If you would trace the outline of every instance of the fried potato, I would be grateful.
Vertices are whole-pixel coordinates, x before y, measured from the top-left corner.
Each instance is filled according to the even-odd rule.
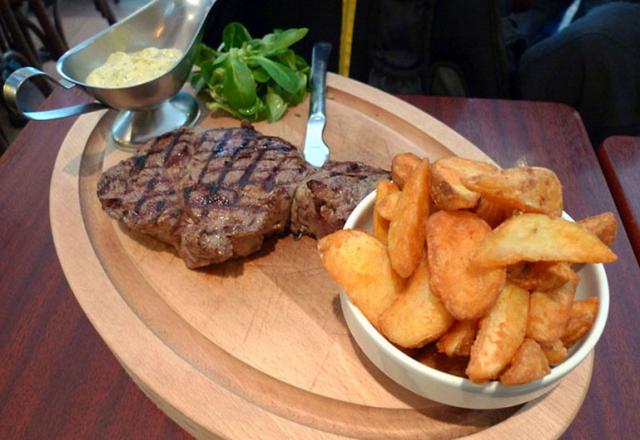
[[[507,220],[490,233],[477,248],[473,261],[480,267],[497,267],[510,265],[523,261],[559,261],[575,263],[602,263],[615,261],[617,257],[607,246],[594,235],[576,224],[562,219],[540,214],[523,214],[514,216]]]
[[[547,358],[549,365],[554,366],[559,364],[565,360],[568,356],[568,352],[561,340],[557,340],[550,343],[539,343],[544,353]]]
[[[565,346],[569,347],[584,336],[591,328],[595,320],[599,307],[599,301],[597,297],[591,297],[584,300],[578,300],[573,302],[570,310],[568,322],[564,333],[562,337],[562,341]]]
[[[497,167],[488,163],[476,161],[455,156],[440,159],[433,164],[431,168],[431,195],[435,204],[439,209],[446,210],[454,210],[472,208],[476,206],[480,197],[478,193],[469,190],[462,184],[460,179],[463,177],[470,177],[479,174],[492,172],[498,169]]]
[[[529,291],[539,291],[543,292],[559,288],[568,282],[572,281],[577,284],[579,281],[579,277],[575,271],[573,271],[568,263],[540,262],[521,262],[507,268],[507,278],[512,282]]]
[[[482,383],[497,378],[500,373],[509,363],[524,340],[529,306],[529,295],[527,291],[511,283],[507,283],[500,294],[496,303],[485,317],[480,321],[478,334],[471,349],[470,360],[466,370],[467,375],[473,382]]]
[[[402,193],[401,191],[397,191],[389,194],[381,200],[379,204],[376,203],[376,210],[377,214],[388,221],[392,221],[394,211],[397,205],[399,199]]]
[[[475,339],[478,325],[478,321],[474,320],[467,320],[465,321],[458,321],[440,338],[436,344],[438,350],[450,357],[457,356],[470,356],[471,347]]]
[[[427,219],[427,248],[432,290],[443,302],[448,311],[458,320],[480,319],[493,306],[505,281],[506,273],[504,269],[487,269],[474,267],[470,264],[470,260],[477,246],[491,231],[490,227],[473,213],[462,211],[439,211]]]
[[[376,189],[376,197],[373,218],[373,228],[374,236],[379,239],[382,243],[386,244],[387,240],[389,224],[389,220],[383,216],[378,212],[379,206],[388,195],[394,193],[398,193],[399,189],[395,183],[389,180],[382,180],[378,182]]]
[[[429,163],[426,159],[421,161],[408,178],[402,191],[390,223],[388,238],[388,252],[391,264],[396,273],[403,278],[409,277],[418,265],[423,253],[425,234],[424,224],[429,212],[429,188],[430,170]]]
[[[457,356],[451,357],[439,352],[433,345],[429,345],[422,350],[416,355],[415,359],[427,366],[459,377],[465,377],[465,372],[468,362],[468,358]]]
[[[613,213],[609,212],[605,212],[598,215],[585,218],[578,221],[578,224],[598,237],[602,242],[608,246],[612,244],[615,239],[617,232],[617,221]]]
[[[527,325],[527,337],[531,338],[542,343],[550,343],[561,338],[565,332],[569,318],[577,284],[575,281],[570,281],[560,288],[552,290],[548,292],[532,292],[530,299],[529,315]]]
[[[489,224],[492,229],[496,227],[512,214],[512,210],[500,206],[481,197],[474,211],[476,215]]]
[[[438,298],[430,291],[428,265],[424,257],[410,279],[406,289],[387,310],[382,313],[379,320],[381,332],[392,342],[402,347],[409,348],[418,348],[436,340],[445,333],[454,321],[452,317]]]
[[[390,306],[399,296],[403,288],[403,282],[392,270],[385,246],[377,239],[363,232],[355,230],[340,230],[322,238],[318,242],[318,249],[322,263],[331,276],[335,279],[352,301],[374,326],[378,327],[378,321],[380,314]]]
[[[461,178],[462,183],[470,190],[478,193],[484,198],[501,206],[526,212],[541,213],[559,217],[562,213],[563,205],[562,186],[556,174],[549,169],[537,167],[517,167],[499,170],[489,173]]]
[[[527,338],[521,345],[514,356],[509,367],[500,377],[500,382],[504,385],[516,385],[528,383],[542,378],[550,372],[549,364],[544,352],[540,346],[536,341]]]
[[[393,181],[397,184],[399,188],[403,189],[406,181],[413,171],[422,161],[419,157],[412,153],[401,153],[393,157],[391,169],[392,177]]]

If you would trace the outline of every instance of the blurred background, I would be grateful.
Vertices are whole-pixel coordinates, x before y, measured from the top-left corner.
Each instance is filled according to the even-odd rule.
[[[223,26],[230,21],[243,22],[253,36],[260,37],[276,28],[309,27],[309,35],[294,48],[309,60],[312,43],[321,40],[330,41],[334,46],[329,69],[395,94],[410,94],[549,101],[565,103],[579,111],[594,146],[612,134],[640,135],[640,1],[572,0],[262,0],[218,0],[206,24],[204,39],[209,45],[218,46]],[[146,4],[147,0],[0,0],[0,82],[21,65],[35,65],[54,73],[56,60],[65,50]],[[5,148],[24,122],[0,105],[0,147]],[[51,89],[42,85],[41,91],[45,96]]]

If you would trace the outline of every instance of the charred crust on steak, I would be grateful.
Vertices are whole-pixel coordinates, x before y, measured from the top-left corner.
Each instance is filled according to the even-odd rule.
[[[379,178],[388,178],[388,172],[356,162],[330,162],[320,169],[309,166],[294,146],[280,138],[259,134],[248,121],[243,121],[240,128],[194,129],[180,129],[161,136],[145,145],[133,156],[105,171],[98,181],[97,193],[105,211],[131,229],[150,235],[173,246],[190,269],[249,255],[259,250],[265,237],[284,233],[290,225],[292,233],[304,233],[321,237],[342,227],[347,216],[364,196],[373,190]]]

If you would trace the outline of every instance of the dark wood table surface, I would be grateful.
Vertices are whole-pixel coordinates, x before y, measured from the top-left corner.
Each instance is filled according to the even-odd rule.
[[[597,152],[604,173],[612,192],[616,204],[638,261],[640,262],[640,137],[613,136],[606,139],[598,148]]]
[[[29,123],[0,160],[0,439],[103,438],[189,438],[187,434],[153,405],[129,378],[97,334],[79,307],[65,279],[55,253],[50,230],[48,206],[49,183],[56,154],[73,120]],[[510,166],[519,161],[554,168],[565,185],[566,209],[575,219],[605,211],[617,211],[606,181],[580,119],[572,109],[557,104],[428,97],[404,97],[410,102],[448,124],[468,138],[503,166]],[[564,436],[571,439],[634,438],[640,430],[640,341],[637,324],[640,313],[640,297],[637,293],[640,271],[625,231],[621,229],[613,248],[620,260],[607,268],[611,291],[611,309],[606,329],[596,351],[593,379],[584,404]],[[55,91],[45,104],[49,108],[83,100],[79,92]]]

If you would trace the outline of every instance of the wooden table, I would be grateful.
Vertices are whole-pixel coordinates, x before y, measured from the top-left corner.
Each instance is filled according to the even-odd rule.
[[[158,410],[131,381],[101,340],[77,304],[66,282],[55,254],[49,226],[48,193],[51,170],[59,147],[73,120],[29,123],[0,161],[0,281],[0,438],[188,438],[187,434]],[[608,210],[617,212],[605,179],[578,115],[568,107],[555,104],[426,97],[404,97],[409,101],[450,125],[506,167],[520,161],[555,168],[565,185],[566,210],[577,218]],[[620,260],[607,268],[612,296],[610,315],[606,330],[597,348],[594,375],[585,403],[566,434],[565,438],[628,438],[640,431],[640,412],[636,409],[640,392],[640,340],[637,336],[637,317],[640,313],[640,297],[636,294],[640,271],[625,232],[621,229],[614,248]],[[61,106],[84,99],[76,92],[56,92],[48,99],[47,106]]]
[[[599,147],[597,151],[601,164],[626,230],[637,258],[640,263],[640,137],[613,136],[606,139]]]

